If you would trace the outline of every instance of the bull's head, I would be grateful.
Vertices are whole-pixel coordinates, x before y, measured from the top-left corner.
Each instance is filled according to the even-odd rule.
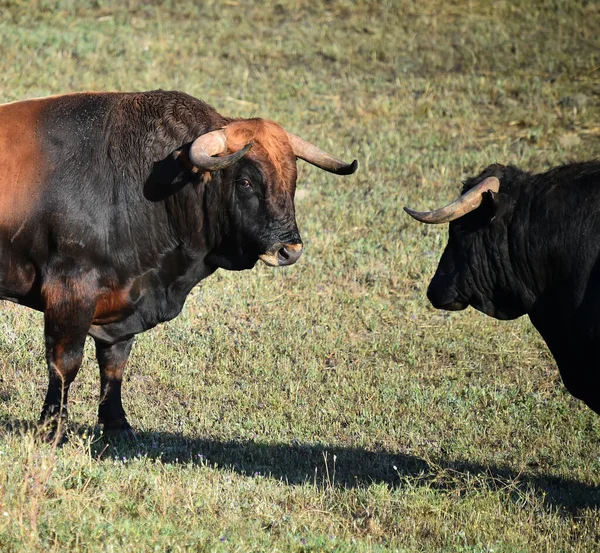
[[[334,158],[299,137],[287,132],[274,122],[261,119],[236,120],[222,129],[210,132],[197,138],[190,147],[189,159],[201,171],[222,171],[224,181],[229,184],[229,198],[231,226],[227,242],[213,256],[218,265],[228,268],[249,268],[259,259],[269,266],[281,266],[293,264],[299,259],[303,249],[295,218],[294,198],[297,178],[296,159],[300,158],[322,169],[340,175],[353,174],[357,168],[357,161],[349,164]]]
[[[502,167],[496,165],[490,167],[478,177],[467,181],[462,196],[446,206],[429,212],[420,212],[404,207],[406,212],[420,222],[431,224],[450,223],[448,242],[427,292],[428,298],[435,308],[454,311],[464,309],[470,305],[494,318],[511,319],[525,314],[531,303],[529,291],[515,284],[515,268],[512,263],[508,234],[511,199],[500,191]]]

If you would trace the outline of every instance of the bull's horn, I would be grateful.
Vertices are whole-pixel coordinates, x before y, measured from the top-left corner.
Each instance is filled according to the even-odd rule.
[[[288,138],[296,157],[304,160],[326,171],[340,175],[347,175],[352,174],[358,169],[358,163],[356,159],[350,164],[335,158],[303,139],[291,133],[287,132]]]
[[[447,223],[457,219],[476,209],[481,204],[484,192],[491,191],[496,193],[499,191],[500,183],[497,177],[488,177],[480,183],[466,192],[453,202],[446,206],[433,211],[425,212],[418,212],[406,207],[403,209],[412,217],[421,222],[431,224]]]
[[[238,151],[230,155],[225,156],[213,157],[227,152],[227,139],[224,130],[215,130],[200,136],[191,145],[189,155],[190,160],[197,168],[207,171],[214,171],[223,169],[231,165],[240,159],[249,151],[253,144],[253,142],[248,143]]]

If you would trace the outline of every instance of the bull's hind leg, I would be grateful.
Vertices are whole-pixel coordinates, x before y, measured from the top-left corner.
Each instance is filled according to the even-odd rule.
[[[122,405],[121,394],[123,371],[129,357],[134,341],[133,337],[127,340],[109,345],[96,339],[96,357],[100,366],[101,393],[98,414],[99,423],[103,425],[104,433],[107,437],[121,437],[134,440],[135,436],[128,422]]]
[[[76,376],[81,365],[85,341],[94,314],[95,304],[92,294],[93,288],[85,277],[72,278],[67,275],[44,284],[42,291],[44,302],[44,312],[46,357],[49,375],[49,382],[40,420],[40,424],[53,435],[57,431],[62,434],[68,415],[67,406],[69,389]]]

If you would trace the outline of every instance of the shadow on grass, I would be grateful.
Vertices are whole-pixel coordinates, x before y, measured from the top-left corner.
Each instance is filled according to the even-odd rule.
[[[168,464],[209,466],[233,471],[246,476],[269,476],[293,485],[309,482],[321,486],[354,488],[377,483],[400,488],[404,486],[426,486],[459,496],[468,489],[506,490],[518,501],[527,490],[541,498],[546,505],[573,514],[582,509],[600,507],[600,488],[571,479],[532,473],[517,472],[507,467],[441,458],[427,460],[408,454],[395,454],[385,451],[368,451],[360,448],[328,446],[319,444],[286,443],[270,444],[252,441],[223,441],[215,439],[190,438],[177,433],[153,432],[139,432],[135,442],[118,441],[106,442],[100,435],[99,428],[71,426],[75,433],[96,436],[92,449],[97,459],[144,456]],[[0,419],[0,428],[7,432],[25,432],[34,428],[30,422]]]

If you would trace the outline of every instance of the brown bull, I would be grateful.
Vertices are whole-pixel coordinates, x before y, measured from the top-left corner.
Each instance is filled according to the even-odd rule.
[[[238,270],[252,268],[259,258],[271,266],[294,264],[303,251],[295,219],[296,157],[335,174],[352,174],[358,165],[341,162],[270,121],[259,119],[240,120],[225,117],[203,102],[179,92],[156,91],[141,93],[83,93],[0,105],[0,297],[43,312],[49,384],[40,420],[56,423],[67,416],[67,393],[80,367],[86,335],[94,338],[101,382],[99,420],[108,435],[132,435],[121,402],[122,374],[136,335],[178,315],[191,288],[219,268]]]

